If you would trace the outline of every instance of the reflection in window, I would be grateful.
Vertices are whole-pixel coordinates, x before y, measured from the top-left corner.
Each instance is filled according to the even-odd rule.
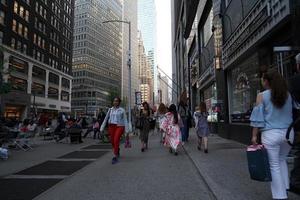
[[[45,97],[45,85],[44,85],[37,83],[33,82],[32,85],[32,94],[36,96]]]
[[[23,79],[22,79],[12,76],[9,77],[9,82],[12,86],[12,89],[15,90],[25,92],[27,92],[27,81]]]
[[[9,70],[13,72],[15,71],[20,73],[25,74],[27,75],[28,73],[28,63],[25,62],[21,60],[14,57],[10,57],[10,59]]]
[[[48,93],[48,98],[49,98],[53,99],[58,100],[59,94],[58,89],[50,87],[49,86]]]
[[[255,105],[257,93],[261,92],[260,91],[260,85],[259,72],[258,59],[256,54],[246,60],[241,64],[237,67],[229,72],[230,77],[229,84],[230,89],[229,93],[231,122],[241,122],[243,123],[248,122],[254,105]]]
[[[43,69],[39,67],[35,66],[33,66],[32,75],[35,79],[36,78],[40,79],[44,81],[46,80],[46,71]]]
[[[61,96],[61,100],[64,101],[69,101],[69,93],[65,91],[62,91]]]

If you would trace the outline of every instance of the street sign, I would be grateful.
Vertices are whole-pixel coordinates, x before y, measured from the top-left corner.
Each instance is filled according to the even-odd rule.
[[[137,105],[141,105],[142,103],[141,92],[135,92],[135,104]]]

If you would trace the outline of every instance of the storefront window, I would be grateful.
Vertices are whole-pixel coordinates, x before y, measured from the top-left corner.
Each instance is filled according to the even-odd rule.
[[[237,66],[233,69],[229,71],[229,94],[230,110],[230,114],[231,122],[249,123],[250,116],[254,105],[255,105],[257,95],[260,91],[260,82],[259,71],[258,58],[256,54],[246,60],[242,63]]]
[[[208,114],[209,112],[208,121],[211,122],[217,122],[218,120],[218,111],[219,113],[217,98],[217,94],[216,83],[213,83],[213,84],[206,89],[205,89],[203,94],[204,100],[204,102],[206,103],[207,109]]]

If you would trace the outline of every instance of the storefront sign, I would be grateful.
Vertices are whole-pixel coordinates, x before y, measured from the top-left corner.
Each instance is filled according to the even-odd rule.
[[[227,50],[227,57],[229,57],[242,45],[243,45],[250,36],[269,18],[268,11],[267,7],[265,7],[257,16],[248,26],[239,36],[232,44]]]
[[[291,13],[290,4],[290,0],[281,0],[279,4],[278,1],[260,1],[253,7],[251,11],[243,21],[232,34],[223,46],[223,52],[222,56],[224,65],[224,69],[228,67],[245,52],[252,47],[261,39],[268,33],[270,32]]]

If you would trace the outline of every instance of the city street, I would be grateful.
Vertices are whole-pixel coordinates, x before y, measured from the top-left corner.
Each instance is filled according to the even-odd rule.
[[[25,199],[50,200],[48,199],[63,200],[70,199],[79,200],[83,199],[90,200],[103,199],[112,200],[121,198],[126,200],[137,199],[154,199],[176,200],[187,199],[192,200],[201,199],[206,200],[213,199],[228,200],[237,199],[262,200],[271,199],[268,183],[262,183],[250,180],[246,163],[245,146],[241,144],[215,136],[211,136],[209,154],[198,151],[196,147],[196,138],[193,133],[190,138],[190,142],[180,149],[178,156],[172,155],[159,143],[159,136],[150,136],[150,149],[144,153],[140,152],[140,145],[137,137],[132,138],[133,147],[125,150],[122,144],[120,163],[111,166],[111,155],[108,145],[100,145],[89,139],[83,144],[79,145],[57,144],[49,144],[45,147],[40,147],[30,152],[25,152],[28,155],[32,154],[33,160],[31,169],[28,161],[23,167],[20,161],[17,169],[13,158],[5,163],[1,163],[1,168],[10,169],[12,175],[7,171],[0,180],[1,183],[8,183],[1,191],[5,200],[12,200],[21,195]],[[26,185],[17,191],[8,188],[11,180],[15,186],[22,183]],[[48,162],[59,162],[65,163],[54,170],[53,165]],[[46,149],[52,152],[47,154],[42,158],[37,156]],[[289,197],[296,200],[300,197],[290,193]],[[42,161],[44,170],[38,167]],[[87,162],[79,168],[77,164]],[[39,157],[41,161],[34,160]],[[17,160],[22,161],[21,156]],[[18,154],[23,152],[14,152]]]

